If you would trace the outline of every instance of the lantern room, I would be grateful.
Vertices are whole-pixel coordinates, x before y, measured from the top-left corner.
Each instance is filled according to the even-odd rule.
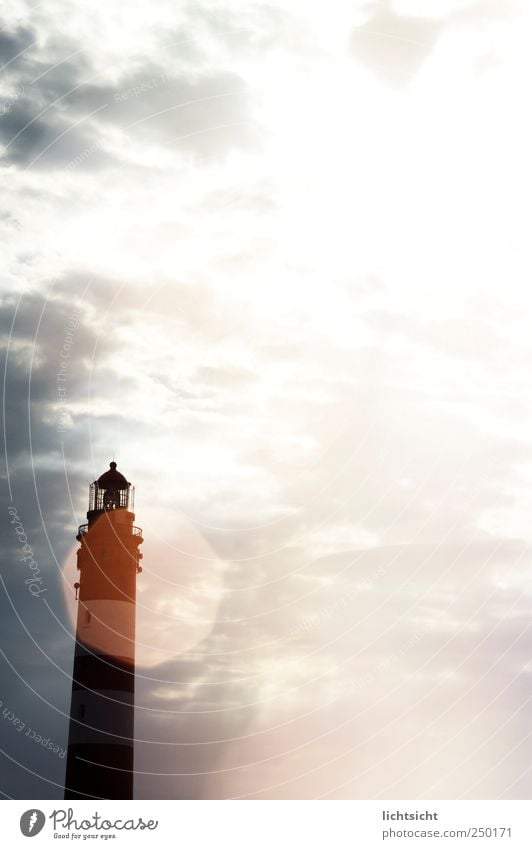
[[[88,518],[91,514],[123,508],[133,513],[134,507],[134,488],[117,469],[117,462],[111,461],[109,469],[90,485]]]

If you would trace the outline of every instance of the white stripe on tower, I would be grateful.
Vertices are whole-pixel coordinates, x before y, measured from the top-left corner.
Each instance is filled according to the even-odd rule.
[[[112,655],[134,661],[135,655],[135,603],[128,601],[121,601],[114,599],[87,599],[78,605],[77,639],[95,654]]]

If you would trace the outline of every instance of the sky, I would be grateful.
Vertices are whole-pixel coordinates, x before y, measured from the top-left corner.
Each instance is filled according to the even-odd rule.
[[[532,788],[530,722],[532,575],[531,245],[529,235],[532,129],[529,91],[532,8],[520,0],[365,0],[246,2],[65,3],[7,2],[0,32],[0,133],[2,272],[3,419],[0,724],[3,797],[62,798],[72,669],[76,531],[88,508],[88,486],[113,459],[136,488],[136,523],[144,529],[143,572],[138,578],[135,796],[139,798],[405,798],[529,798]],[[27,545],[40,573],[28,568]]]

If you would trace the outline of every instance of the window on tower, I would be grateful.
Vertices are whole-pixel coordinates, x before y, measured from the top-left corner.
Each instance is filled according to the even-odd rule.
[[[120,506],[120,495],[118,491],[114,489],[110,489],[105,491],[103,499],[104,509],[107,510],[111,510],[115,509]]]

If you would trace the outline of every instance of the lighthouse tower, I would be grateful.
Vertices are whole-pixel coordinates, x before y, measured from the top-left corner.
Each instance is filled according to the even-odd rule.
[[[136,577],[141,572],[139,546],[142,541],[142,531],[134,525],[134,488],[118,470],[116,462],[111,462],[109,470],[90,486],[88,523],[79,528],[77,539],[80,544],[77,554],[78,581],[75,585],[78,607],[65,789],[65,799],[101,798],[106,799],[133,799],[134,734],[135,630]]]

